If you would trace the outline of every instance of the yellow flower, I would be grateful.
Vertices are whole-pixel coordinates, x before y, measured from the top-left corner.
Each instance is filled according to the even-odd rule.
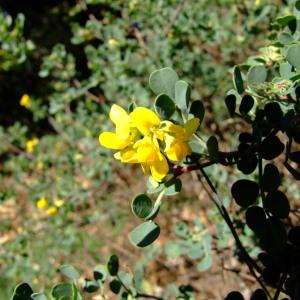
[[[49,207],[46,211],[46,214],[49,215],[55,215],[58,211],[57,207],[53,206]]]
[[[38,138],[34,138],[29,140],[26,142],[26,150],[28,153],[32,153],[34,149],[35,146],[39,143],[39,139]]]
[[[24,94],[21,98],[19,103],[21,103],[19,104],[27,109],[31,108],[30,107],[30,98],[28,94]]]
[[[36,204],[37,208],[41,209],[45,209],[48,205],[48,200],[44,197],[43,197],[39,199]]]
[[[57,207],[62,207],[64,204],[64,200],[57,198],[54,200],[54,205]]]
[[[185,158],[185,156],[191,154],[191,149],[187,142],[198,127],[200,122],[198,118],[191,119],[183,127],[175,124],[169,121],[161,121],[157,114],[150,110],[144,107],[136,107],[130,115],[119,106],[113,105],[110,112],[110,118],[116,126],[116,133],[106,132],[100,134],[99,139],[101,145],[107,148],[121,150],[115,154],[114,157],[124,163],[140,163],[144,172],[151,175],[155,180],[160,181],[169,173],[169,165],[166,156],[172,161],[178,162]],[[163,148],[163,153],[160,149]]]
[[[44,165],[42,162],[38,162],[36,165],[36,169],[40,170],[43,169]]]
[[[120,44],[119,43],[116,39],[112,38],[111,37],[108,41],[108,46],[112,48],[116,47]]]
[[[123,149],[129,145],[134,139],[138,138],[137,136],[138,132],[134,127],[129,116],[125,110],[119,106],[114,104],[111,108],[109,115],[111,121],[115,124],[116,128],[116,133],[108,132],[104,132],[100,134],[99,139],[100,144],[105,147],[110,149],[119,150]]]

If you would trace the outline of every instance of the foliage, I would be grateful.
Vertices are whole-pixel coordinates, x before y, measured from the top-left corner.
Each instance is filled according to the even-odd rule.
[[[19,188],[26,191],[37,212],[45,218],[54,241],[58,235],[65,241],[64,252],[71,253],[86,237],[77,240],[72,214],[89,205],[89,199],[99,198],[99,183],[104,185],[115,180],[112,174],[110,152],[99,147],[96,136],[101,132],[112,129],[106,117],[110,104],[116,102],[132,114],[138,106],[151,106],[161,120],[184,127],[188,119],[199,118],[202,126],[194,134],[182,159],[174,160],[163,145],[164,137],[156,154],[161,158],[167,156],[168,169],[161,178],[150,178],[147,184],[147,193],[134,197],[131,205],[133,213],[142,222],[129,233],[131,242],[140,247],[146,247],[155,241],[160,235],[159,217],[164,208],[166,197],[175,196],[182,188],[181,175],[194,171],[215,208],[210,214],[217,227],[216,241],[219,248],[228,244],[230,232],[234,237],[237,257],[247,266],[262,288],[255,291],[250,299],[278,299],[280,292],[297,299],[299,275],[296,267],[299,257],[299,228],[291,220],[291,214],[296,214],[287,189],[294,189],[285,178],[291,175],[297,181],[300,175],[295,166],[300,161],[297,146],[299,139],[299,1],[289,3],[293,11],[282,5],[288,15],[275,19],[279,6],[273,2],[245,1],[239,4],[223,0],[218,10],[219,1],[156,1],[104,1],[90,0],[71,5],[54,7],[45,18],[54,19],[63,14],[65,23],[72,36],[50,43],[23,35],[24,16],[20,14],[14,20],[5,12],[1,13],[0,26],[1,42],[0,69],[5,79],[23,71],[37,82],[36,86],[17,86],[14,96],[22,120],[11,125],[4,116],[1,131],[1,177],[14,183],[5,185],[0,195],[3,201],[16,195]],[[15,290],[13,299],[81,299],[83,293],[96,293],[104,298],[109,290],[122,299],[176,297],[180,299],[194,299],[193,288],[189,285],[179,286],[172,295],[155,296],[144,292],[138,275],[121,271],[122,267],[117,256],[111,256],[107,265],[100,265],[95,268],[92,279],[85,279],[83,286],[79,281],[80,273],[70,265],[65,265],[59,270],[69,281],[55,285],[49,295],[35,294],[29,284],[20,284]],[[196,262],[198,271],[206,271],[212,263],[214,240],[203,224],[197,218],[192,229],[181,221],[175,228],[176,238],[165,246],[165,253],[172,258],[183,255]],[[224,139],[220,120],[228,116],[222,111],[223,103],[214,100],[224,96],[231,83],[226,70],[236,64],[232,71],[234,89],[227,93],[225,101],[231,120],[242,122],[247,130],[240,129],[238,141],[236,131],[229,140]],[[224,183],[235,181],[229,190],[223,187],[217,170],[226,170]],[[256,56],[252,56],[267,34],[272,44],[262,48]],[[19,236],[20,244],[27,244],[33,235],[29,231]],[[243,298],[238,292],[231,292],[226,299]],[[236,166],[238,171],[231,176],[227,170]],[[146,89],[146,74],[150,74],[149,85],[150,89]],[[93,216],[86,216],[85,222],[92,222]],[[255,258],[259,248],[265,251]],[[274,19],[271,32],[268,24]],[[245,55],[251,57],[242,64]],[[35,220],[28,220],[29,227]],[[17,251],[21,252],[17,241]]]

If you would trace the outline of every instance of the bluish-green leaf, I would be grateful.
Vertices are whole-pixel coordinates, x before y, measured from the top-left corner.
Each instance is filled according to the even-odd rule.
[[[88,292],[89,293],[93,293],[97,291],[100,287],[99,283],[98,282],[87,279],[85,279],[83,286],[84,291]]]
[[[267,72],[266,68],[262,65],[255,65],[257,66],[252,66],[249,70],[247,75],[248,83],[251,84],[258,83],[262,83],[266,81],[267,77]]]
[[[107,269],[105,265],[98,265],[94,268],[93,275],[95,280],[101,280],[99,281],[104,282],[107,276]]]
[[[154,103],[155,109],[155,111],[165,120],[169,119],[174,113],[176,109],[175,104],[171,98],[166,94],[160,94],[155,100],[155,105]]]
[[[165,187],[164,192],[165,195],[170,196],[174,195],[181,191],[182,185],[181,180],[179,178],[175,178],[165,183]]]
[[[118,272],[119,268],[119,260],[117,255],[112,255],[109,260],[107,264],[107,268],[110,275],[112,276],[116,276]]]
[[[47,297],[42,293],[35,293],[31,295],[31,298],[34,300],[47,300]]]
[[[32,289],[28,283],[20,283],[15,289],[12,298],[12,300],[32,300],[31,295],[33,294],[33,290]]]
[[[212,159],[216,159],[218,156],[219,147],[218,146],[218,142],[216,138],[217,137],[211,136],[207,141],[207,149],[209,154]]]
[[[145,218],[151,213],[153,206],[151,199],[145,194],[139,194],[132,200],[131,207],[134,214],[139,218],[143,219]]]
[[[199,100],[197,100],[192,102],[189,112],[189,118],[191,118],[195,117],[200,119],[200,122],[202,122],[204,118],[205,113],[205,109],[203,103]]]
[[[287,59],[289,63],[297,69],[300,69],[300,45],[297,44],[290,47],[287,53]]]
[[[149,84],[152,91],[157,95],[162,93],[167,94],[170,98],[174,99],[175,97],[175,85],[179,78],[178,77],[177,73],[172,69],[168,67],[166,68],[160,69],[155,71],[151,73],[149,80]]]
[[[59,268],[59,272],[66,277],[74,281],[78,279],[79,279],[80,275],[78,271],[71,265],[64,265]]]
[[[233,70],[233,83],[235,88],[239,94],[242,94],[244,92],[244,88],[242,76],[241,72],[238,66],[235,66]]]
[[[53,293],[51,293],[54,299],[59,299],[63,297],[70,297],[71,300],[72,298],[74,293],[73,291],[73,287],[71,283],[62,283],[53,287],[52,292]]]
[[[175,100],[177,105],[181,110],[186,111],[188,107],[190,99],[191,89],[188,83],[182,80],[180,80],[176,82],[175,87]]]
[[[293,74],[292,70],[292,66],[287,62],[284,62],[280,64],[279,69],[280,76],[285,79],[289,79]]]
[[[139,225],[131,231],[130,235],[129,235],[131,242],[135,245],[139,247],[145,247],[153,243],[158,237],[160,233],[160,227],[155,223],[151,221],[147,221]]]

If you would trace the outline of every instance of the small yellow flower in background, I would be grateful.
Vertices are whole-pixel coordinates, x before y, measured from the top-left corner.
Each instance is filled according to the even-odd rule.
[[[21,98],[19,103],[21,103],[19,104],[27,109],[31,108],[30,107],[30,98],[28,94],[24,94]]]
[[[46,214],[48,215],[52,215],[50,216],[57,214],[58,210],[57,207],[53,206],[49,207],[46,211]]]
[[[108,46],[112,48],[116,47],[120,44],[119,43],[116,39],[112,38],[111,37],[108,41]]]
[[[39,199],[36,204],[37,208],[41,209],[45,209],[48,205],[48,200],[44,197],[43,197]]]
[[[140,163],[144,172],[151,175],[156,181],[160,181],[169,173],[169,164],[167,158],[174,162],[179,162],[192,152],[188,142],[192,135],[200,125],[200,121],[197,117],[186,122],[183,126],[177,125],[169,121],[161,121],[158,115],[154,112],[144,107],[136,107],[129,115],[124,109],[117,105],[112,105],[109,116],[116,127],[116,132],[104,132],[100,134],[99,139],[100,144],[108,149],[121,150],[113,155],[114,157],[124,163]]]
[[[36,165],[36,169],[40,170],[43,169],[44,165],[42,162],[38,162]]]
[[[34,149],[35,146],[39,143],[39,139],[38,138],[34,138],[29,140],[26,142],[26,150],[28,153],[32,153]]]
[[[83,155],[79,153],[76,153],[74,157],[75,160],[78,161],[82,159],[83,157]]]
[[[57,207],[62,207],[64,204],[65,203],[64,200],[60,199],[61,198],[56,198],[54,201],[54,205]]]

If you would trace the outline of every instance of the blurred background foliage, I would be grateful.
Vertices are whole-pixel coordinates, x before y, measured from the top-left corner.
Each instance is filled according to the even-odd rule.
[[[134,260],[126,239],[115,243],[110,242],[118,235],[129,228],[125,221],[129,219],[129,200],[133,194],[143,188],[144,181],[137,185],[134,176],[141,176],[140,172],[131,167],[124,169],[113,163],[110,152],[98,146],[97,135],[111,126],[106,117],[112,102],[127,107],[133,100],[142,105],[151,106],[153,98],[147,83],[148,75],[155,69],[167,66],[171,67],[193,86],[193,98],[202,100],[206,108],[205,128],[223,139],[227,139],[214,122],[228,117],[223,102],[224,95],[233,86],[229,69],[254,54],[265,44],[271,29],[270,24],[277,16],[288,14],[290,10],[288,1],[272,0],[201,0],[197,1],[159,0],[134,0],[22,1],[2,0],[0,11],[0,177],[0,221],[1,242],[0,259],[0,296],[6,299],[18,282],[24,280],[46,287],[49,277],[53,277],[58,266],[64,262],[78,264],[84,273],[99,261],[106,248],[118,252]],[[191,222],[183,235],[175,223],[174,244],[166,244],[164,252],[172,258],[185,254],[186,247],[203,247],[199,244],[192,245],[188,237],[193,230],[203,230],[209,223],[206,219],[199,224],[196,214],[181,218]],[[198,191],[179,196],[165,210],[163,217],[170,211],[176,216]],[[217,222],[224,249],[228,244],[228,231],[211,210],[211,222]],[[212,248],[211,235],[206,235],[205,254],[208,258]],[[227,172],[220,174],[220,186],[234,175]],[[143,264],[142,259],[137,268],[141,272]],[[199,269],[207,269],[196,260]],[[249,241],[249,249],[256,250]],[[166,286],[168,280],[158,283]]]

